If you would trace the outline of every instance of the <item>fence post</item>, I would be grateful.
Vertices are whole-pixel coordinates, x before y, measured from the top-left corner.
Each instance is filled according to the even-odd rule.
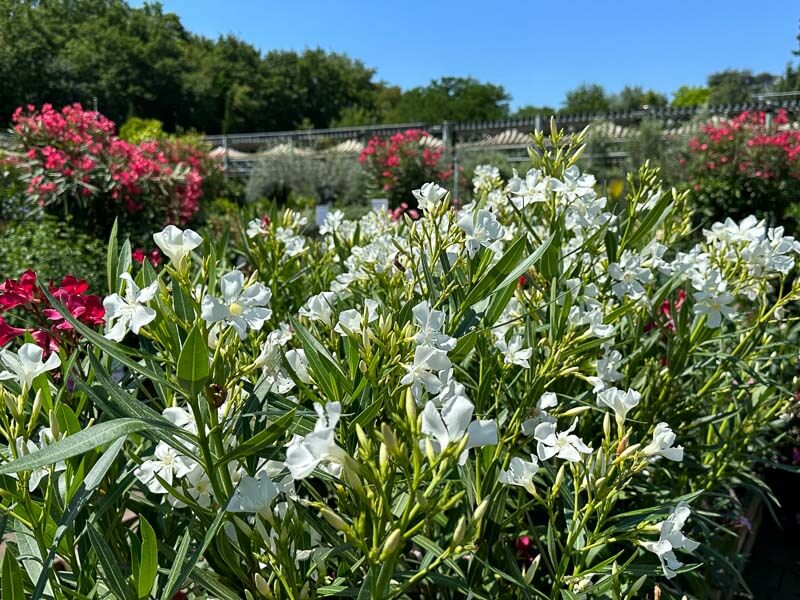
[[[229,175],[229,165],[228,148],[228,144],[227,135],[223,133],[222,137],[223,157],[223,167],[224,179],[227,180]]]
[[[542,118],[540,114],[536,114],[535,117],[534,132],[538,132],[543,130],[542,123]]]

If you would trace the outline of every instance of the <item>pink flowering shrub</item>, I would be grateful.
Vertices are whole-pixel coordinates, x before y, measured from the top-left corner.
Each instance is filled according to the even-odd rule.
[[[197,213],[203,190],[203,180],[216,166],[201,147],[178,140],[148,140],[135,145],[116,136],[114,123],[99,113],[85,110],[78,104],[65,107],[60,111],[45,103],[39,110],[32,106],[17,109],[13,116],[13,130],[18,149],[14,161],[24,185],[29,201],[52,211],[64,211],[73,216],[77,225],[105,232],[117,217],[130,232],[147,231],[167,223],[186,224]]]
[[[721,124],[706,124],[698,136],[690,140],[687,157],[681,160],[692,198],[702,220],[717,219],[727,216],[737,219],[753,213],[782,222],[789,216],[800,216],[795,213],[800,195],[800,131],[783,128],[789,120],[786,110],[779,110],[768,128],[764,112],[745,112]]]
[[[403,202],[415,208],[416,201],[408,190],[419,188],[423,183],[433,181],[450,187],[452,176],[452,171],[443,160],[444,146],[436,146],[430,143],[434,139],[426,132],[416,128],[394,134],[388,139],[377,137],[370,139],[358,159],[364,168],[375,191],[388,197],[392,207],[399,207]]]

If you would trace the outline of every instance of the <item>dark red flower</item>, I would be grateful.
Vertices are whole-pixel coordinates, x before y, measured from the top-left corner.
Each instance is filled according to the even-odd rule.
[[[31,270],[27,270],[20,276],[19,280],[7,279],[4,283],[0,284],[0,310],[10,310],[16,307],[32,303],[36,298],[36,282],[37,278],[36,273]]]
[[[14,327],[10,325],[0,316],[0,348],[6,344],[11,340],[25,333],[25,329]]]

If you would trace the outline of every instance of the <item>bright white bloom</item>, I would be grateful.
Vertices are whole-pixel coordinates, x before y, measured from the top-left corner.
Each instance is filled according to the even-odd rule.
[[[473,188],[476,193],[485,188],[490,189],[500,177],[500,172],[497,167],[490,165],[479,165],[474,168],[473,184]]]
[[[362,331],[362,328],[378,319],[378,314],[377,310],[379,305],[378,301],[371,299],[366,299],[364,303],[365,310],[348,309],[340,313],[338,323],[333,329],[342,336],[347,336],[351,334],[359,335]]]
[[[292,339],[293,335],[292,329],[286,322],[280,324],[278,329],[272,331],[268,334],[260,352],[254,363],[256,367],[269,371],[273,371],[280,367],[282,353],[281,349]]]
[[[550,422],[555,423],[556,419],[550,416],[546,409],[557,407],[558,403],[556,394],[552,392],[545,392],[539,399],[535,408],[533,417],[526,419],[521,425],[522,434],[529,437],[534,435],[536,427],[543,422]]]
[[[597,402],[599,406],[606,406],[614,411],[617,423],[620,424],[624,422],[629,411],[640,403],[641,394],[633,389],[628,389],[627,391],[623,391],[615,387],[610,387],[598,393],[597,398]]]
[[[286,357],[287,361],[297,377],[300,381],[306,384],[312,384],[312,379],[308,370],[308,361],[306,357],[304,349],[292,349],[286,352]]]
[[[667,423],[661,422],[656,425],[653,435],[653,441],[643,449],[645,454],[656,459],[661,456],[675,462],[680,462],[683,460],[684,450],[682,446],[674,446],[676,436]]]
[[[427,213],[433,211],[439,205],[441,201],[447,194],[447,190],[435,183],[424,183],[421,188],[412,191],[413,195],[417,199],[419,208]]]
[[[717,222],[713,224],[710,230],[702,231],[709,242],[719,241],[720,242],[743,242],[747,243],[758,240],[764,235],[765,229],[765,221],[759,221],[755,216],[751,215],[744,219],[738,224],[730,218],[726,218],[724,223]]]
[[[266,470],[262,469],[255,476],[243,475],[227,507],[227,512],[250,513],[264,513],[268,511],[272,503],[279,494],[279,489]]]
[[[658,542],[641,542],[642,546],[657,555],[662,567],[665,576],[669,579],[675,576],[677,571],[683,564],[676,557],[673,551],[680,549],[691,553],[699,547],[699,543],[684,536],[681,530],[691,514],[690,508],[685,502],[681,502],[672,510],[666,519],[657,525],[661,528]]]
[[[293,479],[298,480],[308,477],[321,462],[326,461],[342,462],[345,452],[337,446],[335,439],[335,428],[341,416],[341,405],[337,402],[330,402],[323,407],[318,403],[313,404],[318,417],[314,431],[304,437],[296,436],[287,447],[285,465],[289,470]]]
[[[332,307],[337,295],[333,292],[322,292],[309,298],[306,302],[304,306],[299,309],[299,314],[313,321],[319,321],[329,326],[332,326]]]
[[[711,329],[720,327],[723,316],[727,319],[731,320],[735,314],[735,310],[732,305],[735,299],[733,295],[727,292],[727,285],[725,281],[714,278],[710,278],[706,283],[701,290],[695,293],[694,313],[697,315],[706,315],[706,325]]]
[[[644,295],[645,291],[643,284],[648,284],[653,280],[653,276],[650,270],[641,266],[641,258],[627,250],[622,253],[619,263],[610,263],[608,266],[608,272],[614,281],[612,285],[612,290],[616,296],[620,299],[627,297],[634,299],[640,298]]]
[[[531,460],[527,461],[518,457],[513,457],[510,461],[508,470],[501,472],[499,479],[501,483],[508,485],[514,485],[523,487],[531,493],[534,493],[533,476],[539,471],[539,462],[536,456],[531,453]]]
[[[246,336],[247,329],[259,330],[272,315],[272,311],[268,307],[272,290],[257,282],[244,289],[244,274],[238,270],[234,270],[221,277],[220,281],[221,299],[208,295],[203,298],[201,306],[201,317],[209,323],[223,322],[233,326],[242,341]]]
[[[173,225],[167,225],[161,232],[153,234],[153,238],[155,242],[164,254],[179,268],[184,258],[196,248],[202,244],[202,237],[191,229],[183,230]]]
[[[484,209],[479,209],[475,215],[468,213],[463,215],[458,221],[458,225],[466,234],[466,248],[471,258],[475,255],[481,246],[489,248],[495,241],[502,239],[504,235],[504,229],[495,216],[491,211]]]
[[[514,335],[508,344],[504,339],[499,339],[495,342],[495,346],[503,353],[504,359],[504,363],[510,365],[516,365],[525,368],[530,368],[529,360],[532,354],[532,348],[522,348],[523,340],[521,335]]]
[[[24,343],[15,354],[6,349],[0,351],[0,361],[9,370],[0,371],[0,380],[15,379],[24,390],[30,389],[34,379],[45,372],[58,368],[61,364],[58,354],[54,352],[50,354],[47,360],[43,362],[43,349],[37,345],[30,343]]]
[[[156,317],[156,311],[144,305],[155,297],[158,290],[158,281],[154,282],[142,289],[137,286],[130,274],[126,272],[120,276],[124,283],[124,297],[115,292],[103,300],[106,321],[110,328],[104,337],[116,341],[122,341],[129,331],[138,335],[141,328],[153,321]]]
[[[543,202],[547,200],[549,192],[549,178],[543,177],[540,170],[531,168],[527,173],[524,180],[520,178],[515,168],[512,177],[508,182],[507,191],[511,194],[512,202],[516,208],[521,209],[531,204]]]
[[[261,217],[263,218],[255,218],[248,222],[246,232],[247,237],[251,239],[269,233],[269,219]]]
[[[186,476],[184,481],[186,482],[188,495],[196,501],[201,507],[208,508],[210,505],[213,492],[210,480],[206,473],[200,465],[196,465]]]
[[[162,441],[156,446],[153,458],[145,461],[135,469],[134,474],[152,493],[165,494],[167,490],[158,479],[159,477],[170,486],[174,485],[175,480],[184,477],[195,467],[195,463],[190,459],[181,455],[174,449]]]
[[[422,423],[421,432],[433,438],[432,442],[435,452],[439,453],[452,443],[458,443],[466,433],[468,437],[467,446],[459,458],[459,464],[463,465],[467,461],[469,448],[498,444],[498,435],[496,423],[492,420],[472,420],[474,405],[464,397],[459,396],[454,398],[443,406],[440,413],[431,400],[426,404],[422,414]]]
[[[589,454],[593,451],[577,436],[571,433],[577,427],[577,416],[571,426],[563,432],[556,432],[556,422],[542,422],[535,428],[534,437],[537,441],[537,453],[540,460],[547,460],[553,456],[573,462],[581,461],[580,453]]]
[[[197,434],[197,426],[193,415],[189,411],[177,406],[165,408],[162,412],[162,416],[173,424],[176,428],[188,431],[193,434]]]
[[[345,221],[343,212],[339,209],[328,212],[323,223],[319,226],[319,233],[322,235],[333,234],[338,232]]]
[[[410,385],[413,397],[419,402],[423,389],[432,394],[437,394],[442,388],[442,382],[438,375],[440,371],[451,369],[451,362],[447,356],[446,352],[430,346],[417,346],[415,350],[414,361],[412,365],[403,365],[407,372],[399,383],[403,385]]]
[[[442,333],[445,320],[445,312],[438,310],[431,310],[429,302],[425,300],[416,305],[412,310],[413,316],[420,330],[415,337],[416,345],[429,346],[442,350],[451,350],[455,347],[456,339]]]

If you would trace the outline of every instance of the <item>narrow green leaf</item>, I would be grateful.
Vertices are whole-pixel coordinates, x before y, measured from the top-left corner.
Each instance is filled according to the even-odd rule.
[[[271,445],[277,440],[284,436],[295,415],[296,410],[292,410],[271,423],[264,429],[238,446],[220,460],[220,462],[225,463],[241,458],[252,456],[258,456],[261,451],[266,447]]]
[[[115,219],[110,233],[107,252],[106,267],[108,291],[109,294],[113,293],[118,289],[119,281],[116,277],[117,270],[118,248],[118,221]]]
[[[136,579],[137,592],[139,600],[148,598],[155,583],[158,571],[158,546],[155,532],[152,527],[144,517],[139,515],[139,526],[142,538],[140,561],[138,573]]]
[[[210,370],[207,341],[201,323],[195,323],[190,332],[179,355],[177,366],[177,376],[181,383],[195,395],[198,391],[200,386],[207,380]]]
[[[2,567],[2,584],[0,588],[3,600],[25,600],[23,573],[18,565],[17,558],[6,546]]]
[[[103,571],[104,581],[117,598],[127,600],[133,600],[135,597],[132,590],[127,582],[122,568],[114,554],[95,524],[90,524],[87,529],[88,536],[92,547],[97,556]]]
[[[116,420],[100,423],[60,440],[37,451],[0,466],[0,475],[5,475],[22,471],[28,471],[59,462],[82,454],[132,433],[137,432],[149,426],[145,422],[134,419],[116,419]]]

